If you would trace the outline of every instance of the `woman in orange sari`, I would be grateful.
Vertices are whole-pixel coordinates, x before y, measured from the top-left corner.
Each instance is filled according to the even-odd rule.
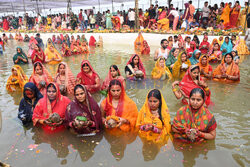
[[[53,80],[51,76],[47,70],[43,65],[41,62],[37,62],[35,64],[34,63],[33,72],[29,80],[29,82],[30,82],[34,83],[42,94],[43,95],[45,95],[46,91],[45,87]]]
[[[167,136],[170,135],[171,127],[170,120],[170,116],[167,105],[161,93],[158,89],[154,89],[149,92],[147,96],[146,100],[140,111],[137,119],[136,126],[139,130],[139,135],[141,138],[145,138],[146,140],[151,141],[154,143],[164,143],[166,139]]]
[[[77,84],[81,84],[85,86],[90,93],[95,93],[99,91],[100,89],[100,78],[98,74],[96,73],[88,60],[83,60],[81,64],[81,71],[82,72],[78,73],[76,81]]]
[[[60,91],[62,95],[67,95],[71,94],[73,95],[75,83],[75,79],[73,74],[67,64],[68,63],[62,62],[58,65],[57,73],[55,77],[55,83],[57,83],[59,87]]]
[[[60,61],[61,63],[62,57],[60,53],[59,53],[55,47],[51,44],[49,44],[45,50],[45,56],[46,54],[45,62],[47,62],[49,64],[58,64]]]
[[[239,1],[236,1],[234,6],[230,15],[230,28],[235,28],[237,23],[241,8],[240,3],[239,5]]]
[[[191,65],[191,63],[189,59],[187,58],[187,54],[185,52],[181,52],[178,57],[176,62],[174,64],[172,70],[173,78],[177,80],[180,79],[182,79],[188,69]]]
[[[36,126],[40,125],[43,129],[45,132],[50,133],[60,132],[60,131],[64,130],[63,121],[64,123],[66,108],[67,110],[67,106],[70,102],[70,100],[66,97],[61,95],[58,86],[54,83],[49,83],[47,87],[46,86],[46,91],[45,95],[37,104],[33,112],[33,118],[32,116],[33,125]]]
[[[74,39],[71,43],[70,49],[71,47],[71,52],[73,55],[78,54],[81,52],[81,51],[76,41]]]
[[[227,53],[224,58],[224,61],[215,69],[213,73],[213,77],[215,81],[230,82],[228,83],[236,82],[240,81],[240,71],[238,66],[233,60],[233,55],[231,53]]]
[[[12,68],[12,75],[8,78],[7,82],[6,89],[11,92],[16,91],[18,89],[19,89],[23,90],[24,86],[28,81],[28,79],[23,70],[19,65],[14,65]]]
[[[177,111],[176,116],[173,121],[172,130],[174,133],[174,138],[175,138],[184,142],[200,142],[206,139],[207,140],[211,140],[215,139],[216,135],[216,128],[217,126],[216,121],[213,114],[204,106],[205,100],[205,94],[203,90],[199,88],[195,88],[191,91],[189,99],[189,105],[182,107]]]
[[[200,76],[205,78],[208,79],[212,79],[212,74],[213,70],[211,65],[209,65],[209,59],[207,55],[203,55],[199,58],[199,62],[198,65],[200,68]]]
[[[114,134],[120,134],[118,133],[133,131],[134,127],[135,127],[138,113],[137,107],[134,101],[133,101],[127,96],[122,84],[119,80],[116,79],[111,81],[109,85],[108,94],[107,98],[104,99],[101,104],[101,108],[103,120],[103,122],[108,131]]]
[[[134,42],[134,47],[137,54],[137,52],[141,53],[143,49],[143,43],[144,39],[142,35],[142,34],[141,30],[138,34],[138,36]]]
[[[165,59],[162,57],[160,58],[159,58],[155,64],[155,66],[151,73],[152,78],[154,79],[158,79],[162,80],[169,79],[171,80],[172,79],[172,75],[170,71],[166,65],[165,63]]]
[[[81,46],[82,54],[89,54],[90,53],[89,50],[87,43],[88,42],[83,41],[82,43],[81,41]]]
[[[220,17],[220,20],[224,20],[223,24],[225,28],[226,27],[229,26],[230,21],[229,18],[231,9],[230,8],[228,4],[229,3],[226,3],[224,8]]]

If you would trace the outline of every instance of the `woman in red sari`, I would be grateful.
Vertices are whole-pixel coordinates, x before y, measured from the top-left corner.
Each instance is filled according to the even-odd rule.
[[[208,36],[205,35],[203,40],[200,45],[199,50],[200,50],[202,54],[208,54],[209,50],[210,44],[208,41]]]
[[[46,93],[44,97],[38,102],[34,110],[32,119],[34,127],[35,126],[41,125],[41,126],[45,132],[50,133],[60,132],[60,131],[64,130],[63,122],[65,118],[65,112],[70,101],[67,97],[61,95],[58,86],[54,83],[49,83],[47,87],[46,88]],[[50,117],[57,114],[53,114],[56,113],[61,117],[57,119],[53,119]]]
[[[130,60],[128,61],[126,66],[125,69],[125,73],[127,78],[132,80],[135,79],[135,80],[140,79],[145,79],[146,75],[146,72],[142,62],[140,58],[136,53],[135,55],[131,56]]]
[[[3,30],[7,31],[8,29],[9,31],[9,23],[6,18],[5,18],[3,22]]]
[[[143,45],[141,53],[143,55],[149,55],[150,53],[150,48],[146,40],[144,40],[143,43]]]
[[[202,77],[200,77],[200,67],[197,65],[192,65],[188,70],[184,76],[181,82],[177,81],[175,81],[172,85],[173,92],[175,95],[177,99],[179,99],[183,97],[182,101],[184,104],[188,104],[188,100],[187,99],[189,98],[191,90],[195,88],[199,88],[203,89],[206,94],[205,103],[207,106],[210,105],[211,101],[210,100],[211,92],[207,85]],[[179,90],[178,90],[174,87],[177,85],[179,86]]]
[[[42,94],[43,95],[45,95],[46,91],[45,87],[51,82],[52,82],[52,78],[48,71],[46,69],[41,62],[37,61],[34,65],[32,76],[31,74],[29,81],[30,82],[34,83]]]
[[[230,15],[230,28],[235,28],[237,23],[241,8],[240,4],[239,6],[239,1],[236,1],[234,6]]]
[[[66,125],[76,133],[81,134],[94,134],[99,132],[102,128],[102,118],[101,111],[96,101],[95,101],[87,90],[85,86],[81,85],[76,85],[74,89],[74,91],[75,99],[68,105],[65,116]]]
[[[85,86],[90,93],[95,93],[100,90],[100,78],[97,73],[96,73],[88,60],[83,60],[81,64],[81,71],[77,76],[76,83],[79,84],[85,85]]]
[[[34,63],[39,62],[44,63],[45,61],[45,57],[46,57],[41,47],[37,44],[36,44],[34,48],[34,50],[32,54],[31,55],[31,59],[33,64],[36,64]]]
[[[95,39],[93,36],[91,36],[89,42],[89,46],[92,47],[90,46],[95,47],[96,40]]]
[[[116,79],[120,80],[120,81],[123,85],[125,88],[125,79],[121,75],[120,71],[116,65],[111,65],[109,69],[109,72],[102,85],[101,90],[108,90],[109,84],[111,80]]]
[[[217,124],[213,114],[204,106],[205,98],[205,94],[203,90],[199,88],[193,88],[190,94],[189,101],[189,105],[187,105],[181,108],[177,111],[176,116],[173,121],[172,130],[174,132],[174,136],[175,138],[184,142],[200,142],[204,140],[211,140],[215,139],[216,135],[216,130]]]
[[[193,53],[196,49],[196,45],[195,41],[191,41],[190,44],[190,48],[187,48],[187,52],[188,58],[191,58]]]

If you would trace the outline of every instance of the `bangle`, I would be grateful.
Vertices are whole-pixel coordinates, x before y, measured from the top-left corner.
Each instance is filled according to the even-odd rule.
[[[178,90],[175,88],[171,91],[176,92]]]
[[[209,88],[207,87],[203,89],[206,91],[209,91]]]

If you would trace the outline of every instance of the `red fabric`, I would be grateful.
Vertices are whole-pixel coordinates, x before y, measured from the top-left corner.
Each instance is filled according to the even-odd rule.
[[[38,43],[34,37],[32,36],[30,37],[29,46],[33,43],[36,45],[37,43],[38,45]]]
[[[42,49],[40,47],[40,52],[39,52],[35,50],[32,52],[31,59],[33,64],[37,62],[39,62],[44,63],[45,61],[45,55]],[[34,61],[34,59],[35,55],[36,57]],[[42,59],[38,58],[41,57],[42,57]]]
[[[140,57],[136,54],[134,55],[133,55],[127,63],[126,65],[127,65],[132,63],[132,59],[136,56],[138,56],[139,60],[139,70],[141,70],[142,71],[144,75],[144,80],[146,77],[146,72],[142,62],[141,61]]]
[[[207,41],[205,43],[204,39],[207,39],[208,41],[208,37],[206,36],[204,36],[204,38],[202,42],[200,44],[199,50],[200,50],[202,54],[207,54],[209,50],[210,43]],[[204,45],[208,46],[207,47],[206,49],[205,47],[205,49],[201,47]]]
[[[182,80],[179,84],[179,86],[183,93],[188,97],[190,96],[190,92],[195,88],[199,88],[203,89],[204,93],[205,93],[204,89],[200,86],[196,84],[193,80],[191,76],[191,69],[192,65],[188,70],[184,76]],[[207,106],[211,103],[210,99],[211,93],[210,91],[209,96],[206,96],[205,101],[205,102]],[[202,77],[199,76],[199,80],[202,81],[204,81]]]
[[[60,91],[58,87],[55,83],[51,83],[56,87],[56,100],[55,100],[51,103],[47,96],[47,91],[46,93],[42,99],[40,100],[39,101],[34,110],[32,119],[33,121],[34,126],[37,125],[38,120],[45,120],[49,118],[50,114],[54,113],[58,113],[62,119],[65,119],[65,112],[67,108],[67,106],[70,102],[70,100],[66,97],[61,95]],[[61,125],[57,127],[53,127],[46,125],[42,125],[42,129],[43,128],[45,132],[50,133],[56,132],[60,131],[64,129],[64,127],[65,126]]]
[[[6,18],[5,20],[4,18],[3,25],[3,30],[8,30],[9,28],[9,23]]]
[[[116,79],[112,77],[110,69],[109,72],[102,85],[102,86],[101,90],[105,90],[106,88],[106,91],[108,87],[111,80]],[[118,74],[117,79],[123,84],[124,79],[121,75],[119,68],[117,72],[118,72]]]
[[[196,50],[196,43],[193,41],[190,42],[190,45],[193,44],[195,46],[192,48],[191,47],[187,49],[187,54],[189,58],[192,57],[192,53],[194,52],[194,50]],[[191,53],[192,52],[192,53]]]
[[[91,66],[89,61],[87,60],[83,60],[81,64],[81,71],[82,72],[78,73],[77,78],[80,78],[81,80],[81,84],[84,85],[90,85],[88,86],[95,85],[96,83],[96,81],[95,81],[97,77],[99,78],[98,74],[94,71],[93,67]],[[84,64],[88,64],[89,67],[92,72],[92,75],[91,76],[88,74],[84,72],[82,67]],[[99,91],[100,88],[90,88],[87,90],[91,93],[94,93],[98,91]]]
[[[89,42],[89,46],[95,46],[95,42],[96,42],[95,38],[92,36],[91,35]]]
[[[144,40],[143,43],[143,48],[141,52],[142,55],[146,55],[150,54],[150,48],[146,40]]]

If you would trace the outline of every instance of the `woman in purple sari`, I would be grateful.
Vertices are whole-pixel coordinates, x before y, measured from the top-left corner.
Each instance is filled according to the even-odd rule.
[[[101,112],[99,107],[97,103],[91,96],[84,85],[79,84],[75,86],[74,90],[74,94],[75,98],[68,106],[65,114],[65,118],[66,126],[70,128],[74,132],[78,134],[91,134],[100,132],[100,131],[102,127],[102,121]]]

